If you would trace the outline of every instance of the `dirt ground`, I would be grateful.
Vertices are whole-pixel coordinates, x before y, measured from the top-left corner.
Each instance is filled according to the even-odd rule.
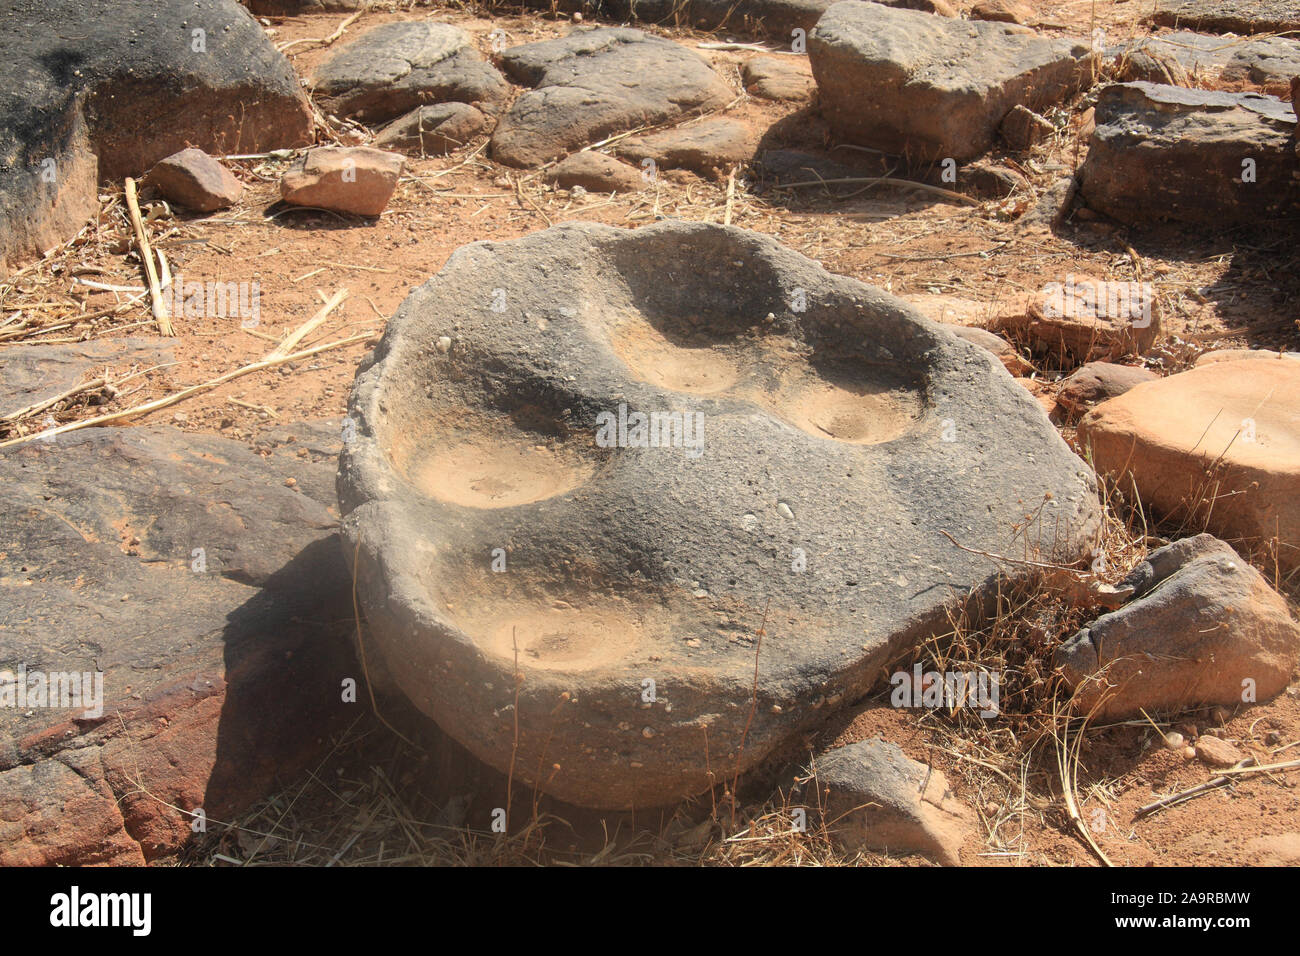
[[[641,193],[578,196],[547,185],[542,172],[512,170],[491,162],[481,139],[449,156],[413,159],[389,206],[377,220],[363,221],[313,211],[273,210],[284,160],[258,159],[229,162],[248,188],[237,207],[204,217],[170,212],[154,202],[152,231],[173,269],[188,281],[260,282],[261,317],[257,328],[241,328],[238,319],[177,319],[176,364],[143,376],[113,409],[170,394],[260,358],[341,288],[349,295],[303,346],[372,331],[377,336],[410,289],[437,272],[453,250],[470,241],[509,239],[562,222],[593,221],[632,228],[665,217],[721,222],[727,214],[727,181],[669,172]],[[835,271],[899,294],[946,294],[994,305],[1073,274],[1156,283],[1165,337],[1146,361],[1155,370],[1178,371],[1202,351],[1223,347],[1298,348],[1294,234],[1272,226],[1204,233],[1173,225],[1136,233],[1103,220],[1076,216],[1055,234],[1027,229],[1012,214],[1036,201],[1032,194],[970,206],[886,188],[763,190],[738,170],[730,213],[732,224],[766,233]],[[1117,865],[1254,865],[1300,862],[1300,775],[1253,774],[1189,802],[1134,821],[1139,806],[1212,778],[1209,768],[1163,746],[1150,725],[1090,729],[1080,752],[1079,806],[1103,852]],[[1036,762],[1021,780],[1018,762],[995,763],[989,745],[936,716],[896,710],[878,699],[834,731],[840,744],[878,734],[895,741],[914,759],[932,762],[984,821],[985,845],[966,849],[977,865],[1096,865],[1100,862],[1065,814],[1057,782]],[[251,375],[140,420],[247,439],[285,422],[343,416],[355,369],[371,346],[364,341],[279,369]],[[34,296],[99,311],[124,300],[123,293],[73,290],[67,273],[75,266],[102,283],[139,286],[139,264],[124,247],[122,190],[104,188],[101,221],[71,257],[56,256],[26,276],[0,303],[6,313]],[[724,114],[750,124],[766,144],[825,151],[829,136],[807,104],[774,103],[745,95],[738,70],[751,51],[698,49],[735,89],[736,101]],[[1300,740],[1300,685],[1274,701],[1229,715],[1220,733],[1262,763],[1300,756],[1286,746]],[[376,727],[340,743],[335,788],[355,782],[356,802],[385,809],[368,817],[371,829],[390,822],[395,842],[424,807],[374,783]],[[1045,32],[1084,36],[1101,27],[1111,42],[1148,33],[1149,0],[1037,2]],[[265,808],[246,821],[250,833],[277,821],[272,853],[260,836],[253,844],[268,862],[289,860],[287,823],[302,813],[305,832],[346,841],[336,802],[309,784],[294,817]],[[489,31],[503,28],[511,45],[566,33],[569,19],[501,9],[494,15],[439,9],[435,14],[472,32],[490,55]],[[1073,167],[1086,148],[1081,103],[1074,102],[1066,133],[1030,157],[993,154],[1021,169],[1038,194]],[[746,862],[711,836],[698,848],[650,838],[638,862]],[[28,341],[56,342],[123,334],[154,334],[144,305],[91,326]],[[273,43],[328,37],[347,17],[341,14],[271,20]],[[591,829],[573,841],[577,860],[603,863],[622,859],[591,820]],[[248,837],[225,835],[206,848],[205,863],[248,858]],[[344,41],[379,23],[430,16],[423,9],[368,13],[348,28]],[[285,52],[303,76],[336,48],[300,42]],[[444,838],[429,855],[475,860],[473,838]],[[847,862],[810,849],[770,861],[896,863],[872,854]],[[647,27],[691,47],[727,36]],[[411,755],[398,747],[384,770],[390,785]],[[70,408],[57,416],[62,423],[99,409]],[[338,861],[364,861],[365,839]],[[1192,714],[1185,720],[1213,727],[1210,714]],[[756,821],[767,811],[757,804],[745,812]],[[838,150],[826,154],[846,164],[855,160]]]

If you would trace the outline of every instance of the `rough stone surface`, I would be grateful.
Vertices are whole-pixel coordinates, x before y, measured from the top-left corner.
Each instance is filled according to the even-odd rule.
[[[993,315],[994,305],[947,295],[926,293],[901,296],[902,299],[933,321],[947,325],[953,334],[994,354],[1013,376],[1022,375],[1032,370],[1032,365],[1024,359],[1008,341],[983,327]]]
[[[1056,133],[1056,128],[1048,120],[1024,106],[1016,105],[1003,119],[1000,125],[1001,135],[1008,145],[1017,150],[1026,151],[1044,142]]]
[[[372,0],[240,0],[257,16],[290,16],[337,12],[352,12],[371,5]]]
[[[625,192],[639,190],[645,184],[640,170],[607,155],[588,151],[573,154],[552,167],[550,174],[555,183],[564,188],[578,186],[593,192]]]
[[[691,126],[623,140],[618,149],[620,154],[641,163],[650,158],[659,169],[685,169],[701,174],[714,173],[745,162],[752,157],[757,140],[748,126],[736,120],[717,118]]]
[[[284,173],[281,180],[282,200],[293,205],[318,207],[361,216],[379,216],[396,188],[405,162],[400,155],[365,147],[346,148],[334,147],[320,147],[307,152]]]
[[[974,327],[955,326],[948,330],[958,337],[981,347],[995,355],[1007,370],[1014,375],[1020,375],[1032,370],[1031,364],[1024,360],[1010,343],[1001,337],[982,328]]]
[[[4,350],[3,374],[0,378],[0,414],[8,413],[51,398],[94,376],[93,372],[109,370],[123,375],[136,366],[146,368],[173,361],[172,347],[167,341],[156,338],[128,337],[113,339],[96,339],[85,342],[61,345],[9,345]]]
[[[921,853],[941,865],[961,866],[961,845],[974,836],[974,814],[953,796],[943,772],[911,760],[893,743],[877,738],[836,748],[815,760],[815,783],[822,792],[824,815],[836,843],[847,850],[869,849],[894,853]]]
[[[448,153],[464,146],[487,129],[491,121],[480,111],[467,104],[452,102],[421,107],[394,121],[377,134],[373,144],[378,149],[409,151],[419,155],[438,155]]]
[[[1025,345],[1035,354],[1062,365],[1100,359],[1113,360],[1146,352],[1158,338],[1161,327],[1161,313],[1154,291],[1141,283],[1115,282],[1095,277],[1068,275],[1048,284],[1015,307],[1005,306],[989,321],[989,327]]]
[[[1124,223],[1139,225],[1165,220],[1215,224],[1251,222],[1277,215],[1295,200],[1296,189],[1292,174],[1298,168],[1291,140],[1297,119],[1290,105],[1270,95],[1193,90],[1140,82],[1112,85],[1101,92],[1096,107],[1096,128],[1091,138],[1088,156],[1080,171],[1081,192],[1090,207]],[[1255,181],[1243,182],[1244,158],[1254,160]]]
[[[1252,360],[1270,360],[1275,361],[1287,359],[1293,360],[1300,359],[1300,352],[1281,352],[1265,349],[1222,349],[1204,353],[1196,359],[1195,365],[1199,366],[1231,361]]]
[[[341,459],[339,488],[350,557],[359,541],[358,588],[376,650],[406,696],[481,759],[525,779],[569,802],[605,808],[664,805],[708,788],[702,738],[706,726],[713,765],[750,767],[866,690],[887,658],[946,625],[951,603],[990,586],[997,569],[983,557],[951,546],[941,528],[971,547],[1001,552],[1033,513],[1027,539],[1072,561],[1089,548],[1100,514],[1091,479],[1028,395],[985,351],[959,340],[887,294],[827,272],[766,236],[717,225],[671,222],[632,230],[589,224],[565,225],[513,241],[466,245],[400,308],[357,381],[349,406],[358,434]],[[660,447],[642,447],[643,431],[597,433],[623,405],[624,413],[703,415],[705,433],[695,455],[680,433],[656,430]],[[753,659],[766,606],[757,709],[742,746],[752,702]],[[513,651],[517,643],[521,673],[516,749]],[[645,679],[656,681],[657,703],[640,706]]]
[[[1300,0],[1159,0],[1153,19],[1156,25],[1225,33],[1229,32],[1244,34],[1286,32],[1300,30]]]
[[[336,52],[313,72],[312,85],[331,112],[371,123],[388,122],[423,105],[452,101],[474,105],[485,111],[494,112],[509,94],[509,86],[499,72],[478,52],[468,33],[450,24],[420,21],[387,23],[373,28]]]
[[[342,678],[359,676],[346,636],[351,627],[350,584],[328,507],[340,424],[294,427],[303,444],[324,445],[325,454],[297,457],[298,441],[261,456],[242,443],[162,427],[90,429],[6,449],[0,456],[0,483],[6,488],[6,507],[0,511],[0,671],[33,673],[102,671],[103,715],[86,717],[83,708],[0,707],[0,865],[138,864],[174,852],[191,836],[189,816],[166,807],[203,808],[212,820],[228,820],[323,759],[332,735],[357,716],[339,697]],[[207,570],[195,573],[196,549],[202,547]]]
[[[1243,753],[1233,746],[1220,738],[1209,736],[1198,738],[1195,745],[1195,752],[1198,759],[1210,766],[1222,768],[1231,767],[1242,761],[1246,757]]]
[[[1300,40],[1289,37],[1267,37],[1233,40],[1186,31],[1179,31],[1155,37],[1147,37],[1121,47],[1114,54],[1118,63],[1128,63],[1132,79],[1186,86],[1213,83],[1215,88],[1236,87],[1288,98],[1291,79],[1300,74]],[[1181,74],[1151,73],[1148,59],[1166,65],[1172,60]],[[1150,75],[1140,75],[1144,70]]]
[[[1132,600],[1119,610],[1103,615],[1059,648],[1054,661],[1075,691],[1075,707],[1084,712],[1095,711],[1095,719],[1122,719],[1159,711],[1172,712],[1203,705],[1241,705],[1247,680],[1260,702],[1284,690],[1300,656],[1300,627],[1291,619],[1285,600],[1268,585],[1261,575],[1225,543],[1205,534],[1179,541],[1155,552],[1120,584],[1135,588]]]
[[[733,97],[729,89],[701,57],[681,45],[628,28],[579,29],[564,38],[531,43],[509,49],[502,54],[502,67],[514,81],[530,87],[501,118],[492,139],[493,157],[508,165],[519,167],[543,164],[612,134],[644,125],[657,125],[689,113],[724,106]]]
[[[1099,472],[1130,474],[1145,504],[1174,519],[1191,518],[1194,526],[1206,526],[1222,538],[1252,546],[1278,538],[1278,559],[1285,568],[1300,565],[1300,364],[1290,361],[1245,360],[1210,364],[1142,385],[1097,407],[1080,421],[1078,436],[1081,447],[1090,448]],[[1213,508],[1207,508],[1205,492],[1214,487]]]
[[[1123,394],[1137,385],[1159,379],[1158,374],[1146,368],[1103,362],[1090,362],[1077,369],[1063,380],[1056,397],[1058,402],[1075,414],[1080,414],[1092,406]]]
[[[12,0],[0,10],[0,214],[0,274],[76,233],[98,210],[97,192],[100,181],[140,176],[156,162],[190,145],[215,153],[253,152],[305,144],[311,135],[310,107],[287,61],[273,47],[258,23],[232,0],[119,0],[108,17],[100,5],[64,0]],[[193,30],[205,30],[206,55],[191,53]]]
[[[238,201],[243,191],[242,183],[218,161],[200,149],[188,148],[162,160],[151,169],[143,182],[155,188],[168,201],[198,212],[208,212],[229,207]]]
[[[1001,120],[1018,104],[1038,111],[1078,89],[1090,71],[1091,55],[1086,43],[1035,36],[1008,24],[953,20],[861,2],[842,2],[831,7],[808,38],[808,50],[824,113],[832,128],[851,142],[922,160],[973,159],[991,146]]]
[[[745,87],[752,95],[771,100],[782,101],[799,101],[809,99],[817,87],[805,60],[788,57],[761,56],[748,59],[742,67],[742,76]]]
[[[1033,9],[1026,3],[1015,0],[978,0],[970,10],[970,19],[1010,23],[1023,25],[1031,22],[1035,17]]]

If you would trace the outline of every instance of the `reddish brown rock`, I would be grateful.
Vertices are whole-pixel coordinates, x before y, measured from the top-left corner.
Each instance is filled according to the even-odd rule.
[[[158,427],[85,430],[6,449],[0,454],[0,478],[11,506],[0,517],[0,646],[5,649],[4,699],[13,700],[19,675],[100,673],[101,707],[0,706],[0,865],[137,864],[174,854],[193,836],[191,812],[202,807],[211,823],[228,822],[326,756],[335,735],[357,717],[357,706],[344,700],[343,680],[362,678],[348,647],[350,584],[330,513],[340,425],[299,426],[270,434],[259,451],[234,441]]]
[[[1265,349],[1221,349],[1204,353],[1195,360],[1196,367],[1222,362],[1248,360],[1293,360],[1300,359],[1300,352],[1281,352]]]
[[[970,19],[1010,23],[1022,25],[1030,23],[1035,17],[1034,11],[1029,5],[1018,0],[980,0],[970,10]]]
[[[1056,363],[1086,362],[1099,359],[1113,360],[1131,355],[1141,355],[1153,345],[1161,331],[1159,306],[1152,284],[1069,275],[1058,281],[1046,283],[1040,291],[1012,307],[1002,309],[990,327],[1026,345],[1036,354]]]
[[[1017,150],[1026,151],[1046,141],[1056,133],[1056,128],[1042,116],[1023,106],[1017,105],[1004,118],[1000,126],[1001,135],[1008,145]]]
[[[816,88],[810,69],[804,58],[770,56],[759,56],[746,61],[742,68],[742,77],[747,91],[761,98],[780,101],[796,101],[809,99]]]
[[[1165,517],[1208,529],[1231,542],[1274,550],[1283,567],[1300,566],[1300,362],[1255,359],[1213,363],[1136,387],[1094,409],[1080,421],[1078,437],[1081,448],[1091,455],[1098,472],[1116,475],[1126,488],[1132,480],[1144,503]]]
[[[309,151],[284,174],[281,181],[281,196],[285,202],[294,205],[318,207],[360,216],[378,216],[386,206],[398,183],[404,164],[403,158],[399,155],[365,147],[344,148],[324,147]]]
[[[143,181],[145,185],[153,186],[168,201],[198,212],[209,212],[228,207],[239,201],[244,187],[226,167],[202,150],[195,148],[187,148],[162,160],[153,167]]]
[[[1194,750],[1198,759],[1210,766],[1220,768],[1231,767],[1245,759],[1245,755],[1239,750],[1222,739],[1211,736],[1205,736],[1197,739]]]

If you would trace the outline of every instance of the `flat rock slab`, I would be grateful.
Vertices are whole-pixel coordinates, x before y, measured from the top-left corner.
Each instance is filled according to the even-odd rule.
[[[701,174],[711,174],[740,164],[752,158],[758,137],[744,122],[718,117],[692,126],[626,139],[618,148],[619,154],[635,161],[644,168],[646,159],[651,160],[659,170],[685,169]]]
[[[1282,32],[1300,30],[1300,0],[1158,0],[1153,19],[1157,25],[1206,31],[1248,34]]]
[[[324,757],[331,735],[356,717],[355,706],[341,703],[341,680],[361,677],[344,634],[352,628],[349,581],[328,508],[340,423],[294,427],[258,452],[239,442],[162,427],[88,429],[13,447],[0,454],[0,481],[6,489],[6,506],[0,514],[0,672],[12,693],[15,676],[58,673],[102,672],[102,714],[86,716],[86,707],[0,706],[0,864],[141,863],[176,851],[191,835],[188,811],[202,806],[212,821],[226,821]]]
[[[1098,471],[1118,475],[1126,487],[1131,476],[1145,505],[1175,519],[1190,518],[1190,526],[1200,527],[1208,519],[1208,529],[1233,544],[1241,540],[1252,547],[1278,537],[1278,558],[1284,567],[1300,566],[1300,363],[1287,360],[1244,360],[1213,363],[1136,387],[1090,411],[1080,422],[1078,434],[1081,447],[1090,448]]]
[[[313,72],[311,83],[330,111],[369,123],[388,122],[423,105],[452,101],[467,103],[493,113],[509,94],[509,85],[496,69],[477,51],[469,34],[453,25],[426,21],[387,23],[369,30],[334,54]]]
[[[170,362],[174,356],[168,340],[140,337],[112,338],[62,345],[12,345],[4,349],[4,374],[0,378],[0,414],[6,414],[56,396],[104,371],[125,374],[137,367],[146,368]]]
[[[1300,40],[1288,37],[1228,38],[1185,31],[1144,38],[1121,47],[1115,53],[1120,59],[1141,53],[1174,60],[1187,74],[1190,86],[1212,83],[1218,88],[1225,86],[1288,97],[1292,79],[1300,74]]]
[[[1081,194],[1090,207],[1124,223],[1138,226],[1168,220],[1218,225],[1254,221],[1285,214],[1297,197],[1293,173],[1298,169],[1292,136],[1297,118],[1290,104],[1268,95],[1194,90],[1137,81],[1104,88],[1096,105],[1096,128],[1091,138],[1089,152],[1079,174]]]
[[[481,111],[467,104],[451,102],[421,107],[395,120],[377,134],[374,143],[377,148],[410,152],[420,155],[439,155],[453,151],[464,146],[487,129],[491,122]]]
[[[821,93],[822,110],[831,127],[848,141],[920,160],[951,158],[960,161],[976,157],[992,145],[1000,122],[1018,104],[1038,111],[1076,92],[1089,74],[1091,55],[1087,43],[1044,37],[1009,24],[949,19],[915,11],[895,9],[872,3],[844,2],[831,7],[808,38],[809,61]]]
[[[954,337],[895,298],[824,269],[763,235],[716,225],[669,222],[630,231],[596,224],[565,225],[509,242],[466,245],[398,310],[373,358],[360,370],[349,408],[358,433],[341,458],[339,489],[349,558],[357,547],[359,592],[370,629],[366,652],[379,651],[401,691],[479,758],[572,803],[606,809],[664,805],[707,789],[710,770],[747,768],[866,692],[889,657],[944,628],[954,604],[995,581],[996,564],[949,541],[996,553],[1022,552],[1025,539],[1070,562],[1090,547],[1100,513],[1091,479],[1034,402],[989,353]]]
[[[733,98],[730,90],[702,57],[678,44],[631,28],[580,29],[561,39],[543,41],[512,48],[502,53],[502,67],[513,81],[534,88],[522,94],[500,120],[492,139],[493,156],[501,162],[516,167],[540,165],[612,134],[643,126],[661,124],[697,111],[723,107]]]
[[[313,128],[309,105],[287,60],[273,48],[261,26],[233,0],[119,0],[106,17],[103,6],[70,0],[13,0],[0,9],[0,276],[25,257],[36,255],[72,235],[98,211],[98,183],[142,174],[158,161],[191,145],[215,154],[263,151],[308,143]]]
[[[1174,712],[1207,705],[1233,706],[1271,698],[1286,688],[1300,658],[1300,628],[1290,616],[1285,599],[1227,544],[1206,533],[1176,542],[1151,554],[1120,585],[1135,588],[1134,599],[1117,611],[1104,615],[1069,639],[1056,653],[1054,662],[1075,692],[1074,707],[1099,719],[1126,719],[1159,712]]]

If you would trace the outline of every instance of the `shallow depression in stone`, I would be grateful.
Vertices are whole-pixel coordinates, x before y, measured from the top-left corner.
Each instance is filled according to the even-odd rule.
[[[564,494],[584,484],[596,470],[594,464],[562,445],[520,441],[504,441],[485,438],[414,454],[413,460],[398,469],[421,492],[435,499],[471,508],[506,508],[543,500]]]
[[[662,623],[631,604],[621,601],[603,606],[594,602],[579,607],[560,599],[545,606],[510,600],[492,603],[488,612],[474,612],[455,623],[486,654],[512,662],[517,648],[519,666],[547,669],[590,670],[625,664],[629,654],[652,634],[658,635],[663,629]]]

